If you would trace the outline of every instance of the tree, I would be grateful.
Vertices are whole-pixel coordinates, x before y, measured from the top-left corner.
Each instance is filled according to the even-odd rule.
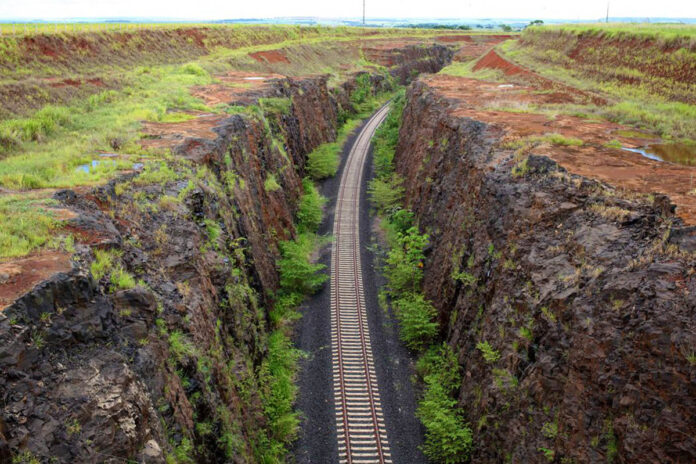
[[[512,31],[512,27],[506,24],[502,24],[501,27],[501,28],[504,32],[508,32]]]

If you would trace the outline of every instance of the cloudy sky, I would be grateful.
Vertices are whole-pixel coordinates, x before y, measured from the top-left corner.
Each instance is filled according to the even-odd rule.
[[[63,18],[116,17],[146,17],[190,19],[257,18],[294,16],[333,17],[357,17],[361,15],[362,0],[181,0],[0,0],[0,19],[20,18],[55,19]],[[593,19],[605,16],[607,0],[427,0],[367,0],[367,17],[411,18],[415,17],[446,18],[521,18]],[[616,17],[696,17],[696,0],[611,0],[610,15]]]

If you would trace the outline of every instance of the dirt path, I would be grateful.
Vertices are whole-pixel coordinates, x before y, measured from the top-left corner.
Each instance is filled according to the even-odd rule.
[[[297,345],[310,355],[302,364],[298,405],[303,414],[302,428],[295,452],[298,463],[369,462],[421,463],[425,461],[417,446],[423,441],[421,427],[415,416],[415,396],[410,379],[413,373],[411,358],[399,341],[394,319],[380,310],[377,300],[378,276],[373,266],[373,257],[367,246],[372,235],[365,188],[371,173],[369,143],[373,131],[381,120],[373,118],[346,144],[341,172],[322,186],[322,193],[331,198],[326,219],[320,232],[327,233],[334,224],[335,248],[327,247],[320,261],[331,265],[332,282],[310,301],[299,327]]]

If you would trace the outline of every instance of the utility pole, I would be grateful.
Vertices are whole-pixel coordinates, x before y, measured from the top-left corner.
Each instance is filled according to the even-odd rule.
[[[367,0],[363,0],[363,20],[362,18],[363,27],[365,27],[365,1]]]
[[[609,14],[610,0],[608,0],[607,3],[606,20],[605,22],[608,23],[609,18]]]

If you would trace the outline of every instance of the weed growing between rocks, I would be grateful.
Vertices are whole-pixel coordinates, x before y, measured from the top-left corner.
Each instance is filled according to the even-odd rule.
[[[451,464],[463,462],[468,459],[473,440],[471,430],[457,406],[457,402],[454,396],[461,381],[460,365],[450,347],[438,341],[438,325],[436,321],[436,310],[423,294],[421,286],[423,274],[424,251],[428,244],[429,235],[420,233],[413,221],[413,213],[401,208],[403,192],[400,186],[400,181],[394,173],[392,162],[397,141],[404,101],[403,94],[395,98],[389,115],[375,135],[374,152],[375,179],[371,181],[369,190],[373,204],[382,217],[389,248],[383,269],[387,282],[382,298],[388,296],[399,322],[400,337],[408,347],[420,355],[417,365],[418,374],[424,385],[423,394],[419,401],[417,413],[426,430],[423,451],[432,462]]]

